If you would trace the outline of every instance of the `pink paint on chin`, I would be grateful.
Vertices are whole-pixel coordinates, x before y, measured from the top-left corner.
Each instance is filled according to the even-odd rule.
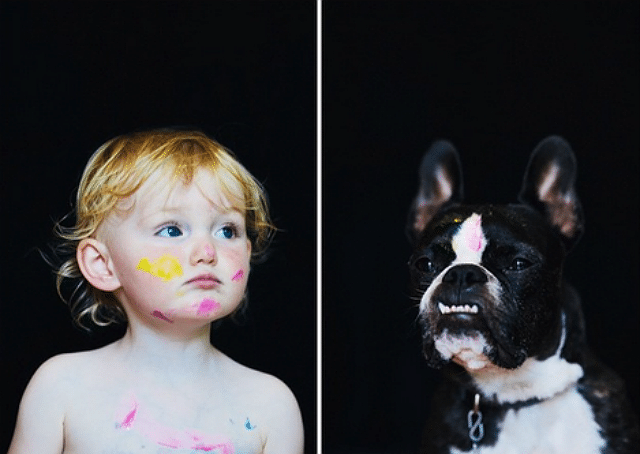
[[[233,276],[231,280],[233,281],[237,281],[243,278],[244,274],[244,272],[241,268],[240,270],[238,270],[236,274]]]
[[[483,236],[481,226],[481,218],[482,217],[478,216],[473,226],[473,230],[470,233],[467,239],[467,244],[470,250],[477,252],[481,250],[483,245]]]
[[[208,315],[216,310],[220,307],[220,304],[212,299],[206,298],[198,305],[197,311],[197,315],[204,316]]]

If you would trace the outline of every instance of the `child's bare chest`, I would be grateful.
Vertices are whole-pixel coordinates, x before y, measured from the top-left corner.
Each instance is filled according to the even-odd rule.
[[[261,453],[265,437],[261,430],[260,411],[232,392],[205,387],[198,392],[186,392],[180,389],[119,386],[107,386],[86,392],[79,391],[78,399],[68,411],[65,423],[65,453],[100,454],[133,454],[142,453],[165,454],[192,454],[196,453],[227,454]]]

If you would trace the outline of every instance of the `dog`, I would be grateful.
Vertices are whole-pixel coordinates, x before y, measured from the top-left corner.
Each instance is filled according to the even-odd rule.
[[[589,353],[579,295],[563,279],[563,263],[583,232],[583,213],[576,191],[576,158],[568,143],[561,137],[551,136],[539,143],[530,157],[517,204],[499,205],[490,204],[472,205],[463,204],[463,185],[459,155],[450,142],[436,141],[423,158],[419,171],[419,190],[410,210],[408,232],[414,244],[414,251],[409,262],[413,286],[420,301],[418,318],[423,338],[423,353],[429,365],[443,370],[445,377],[433,400],[430,417],[423,436],[422,453],[542,454],[637,453],[640,445],[638,422],[626,398],[624,382]]]

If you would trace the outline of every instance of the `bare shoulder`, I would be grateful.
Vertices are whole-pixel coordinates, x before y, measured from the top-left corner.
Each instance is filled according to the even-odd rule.
[[[72,396],[79,386],[83,385],[84,381],[88,379],[88,375],[95,375],[97,366],[104,364],[105,355],[103,351],[107,348],[97,349],[97,350],[60,354],[53,357],[44,362],[36,371],[29,384],[25,393],[32,389],[45,391],[49,390],[57,393],[61,393],[62,396]]]
[[[26,388],[22,397],[12,443],[9,450],[9,454],[16,454],[36,452],[45,454],[62,452],[64,435],[63,428],[65,410],[68,406],[72,387],[70,372],[80,359],[72,353],[53,357],[42,364],[34,374]]]
[[[47,405],[47,409],[53,412],[55,408],[64,411],[65,398],[69,397],[74,385],[77,380],[78,372],[85,367],[85,358],[88,356],[84,353],[73,353],[61,354],[53,357],[44,362],[36,371],[29,382],[23,396],[21,404],[21,408],[31,403],[35,400],[46,399],[45,402],[54,402],[60,405]]]
[[[85,352],[61,354],[53,357],[44,362],[36,371],[30,380],[22,397],[9,454],[34,453],[61,453],[64,441],[64,427],[65,417],[69,408],[73,406],[78,394],[77,390],[87,385],[87,376],[93,364],[99,363],[99,358],[103,353],[99,350]]]
[[[297,405],[295,397],[289,387],[281,380],[273,375],[250,368],[227,357],[225,367],[227,377],[237,388],[241,390],[247,401],[258,403],[261,407],[273,405]]]
[[[263,454],[276,453],[284,454],[288,453],[295,454],[302,453],[304,441],[302,419],[297,401],[292,391],[283,381],[272,375],[249,368],[229,359],[228,365],[231,378],[241,387],[241,399],[254,415],[256,424],[261,424],[265,441]]]

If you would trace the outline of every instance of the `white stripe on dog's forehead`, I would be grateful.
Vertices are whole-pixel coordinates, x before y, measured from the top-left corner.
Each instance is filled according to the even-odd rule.
[[[480,264],[483,252],[487,244],[487,240],[482,230],[482,220],[481,215],[474,213],[464,221],[460,226],[458,230],[452,237],[452,247],[456,255],[456,258],[453,263],[461,263]]]

